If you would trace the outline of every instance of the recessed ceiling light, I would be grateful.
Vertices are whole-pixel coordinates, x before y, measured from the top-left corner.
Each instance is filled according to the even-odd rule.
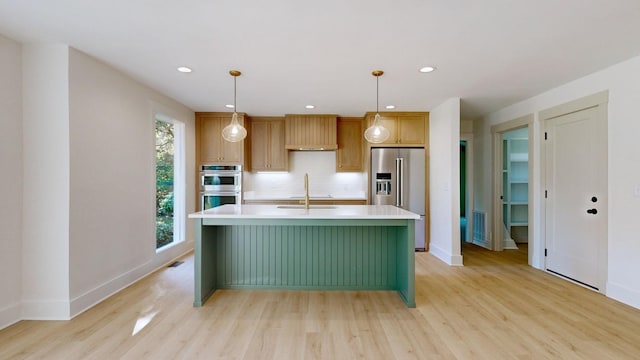
[[[306,105],[305,108],[308,109],[313,109],[316,107],[313,105]]]
[[[419,71],[423,73],[428,73],[433,71],[437,68],[430,66],[426,66],[419,69]]]
[[[385,108],[388,109],[394,109],[396,108],[395,105],[386,105]]]
[[[235,108],[235,106],[231,104],[227,104],[226,106],[225,104],[225,107],[231,109]]]
[[[192,69],[188,67],[182,66],[181,66],[177,68],[178,71],[184,73],[188,73],[192,72]]]

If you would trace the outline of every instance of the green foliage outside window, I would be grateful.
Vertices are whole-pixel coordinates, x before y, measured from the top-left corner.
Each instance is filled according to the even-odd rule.
[[[156,249],[173,242],[173,226],[174,204],[173,194],[174,174],[174,128],[173,124],[156,120]]]

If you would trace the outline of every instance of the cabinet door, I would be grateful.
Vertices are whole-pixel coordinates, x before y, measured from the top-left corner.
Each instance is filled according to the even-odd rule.
[[[337,129],[338,147],[336,154],[336,172],[363,171],[362,141],[363,141],[362,119],[358,118],[353,119],[339,118],[337,123],[338,131]]]
[[[222,128],[220,119],[217,117],[202,117],[198,119],[199,121],[199,137],[200,161],[203,163],[219,163],[223,157],[222,152],[222,146],[221,142],[223,141],[221,134]]]
[[[424,116],[398,116],[398,143],[403,144],[409,144],[424,145],[425,141],[425,120]]]
[[[397,144],[398,142],[397,120],[396,116],[381,115],[381,122],[384,127],[389,131],[390,135],[387,140],[382,143],[384,144]],[[372,116],[369,122],[369,126],[373,125],[374,116]]]
[[[424,146],[426,142],[426,130],[428,126],[428,113],[412,112],[413,113],[381,113],[381,124],[389,131],[390,135],[388,139],[381,144],[410,145]],[[375,113],[367,113],[367,126],[371,126],[373,122]]]
[[[219,119],[220,123],[220,131],[219,135],[221,142],[221,159],[222,163],[227,164],[244,164],[244,142],[250,139],[246,139],[238,142],[231,142],[225,141],[222,137],[222,129],[230,124],[232,115],[230,114],[226,116]],[[242,114],[238,114],[238,120],[241,125],[245,126],[244,115]]]
[[[253,171],[261,171],[268,170],[268,152],[267,154],[269,135],[269,123],[266,121],[252,121],[251,128],[252,131],[251,136],[251,165]]]
[[[287,171],[288,165],[287,153],[285,147],[284,138],[285,134],[284,123],[284,119],[280,118],[275,118],[266,117],[262,118],[252,118],[251,123],[251,150],[252,158],[251,171]]]
[[[234,142],[234,143],[226,141],[221,138],[222,144],[222,155],[221,160],[223,163],[236,164],[242,164],[243,160],[243,142]],[[227,124],[223,124],[225,125],[220,128],[224,128]]]
[[[288,171],[288,155],[285,146],[285,126],[284,119],[280,119],[278,120],[273,120],[269,121],[269,146],[268,151],[270,159],[269,162],[269,170],[274,171]]]
[[[200,164],[215,164],[244,165],[244,143],[246,140],[234,143],[225,141],[222,137],[222,129],[230,123],[232,114],[228,113],[196,113],[196,137],[198,153],[196,158]],[[244,125],[244,114],[239,114],[238,119],[240,123]]]

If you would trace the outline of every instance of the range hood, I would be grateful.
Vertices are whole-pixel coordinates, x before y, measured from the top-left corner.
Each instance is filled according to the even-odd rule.
[[[337,115],[317,115],[285,114],[285,147],[287,150],[300,151],[316,151],[337,150]]]

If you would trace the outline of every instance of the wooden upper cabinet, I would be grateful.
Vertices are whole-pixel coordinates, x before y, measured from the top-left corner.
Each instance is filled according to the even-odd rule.
[[[425,146],[428,126],[428,112],[408,112],[406,113],[380,113],[382,124],[390,131],[390,136],[383,144],[409,145]],[[374,119],[375,113],[367,113],[367,126],[371,125]]]
[[[417,144],[424,145],[426,133],[425,131],[427,120],[425,115],[412,116],[408,115],[406,116],[398,116],[398,127],[397,131],[398,135],[398,142],[401,144]]]
[[[286,149],[308,150],[315,149],[333,150],[337,149],[337,115],[305,115],[287,114],[285,117],[285,139]]]
[[[285,146],[285,135],[284,118],[280,117],[253,117],[250,119],[251,125],[251,171],[288,171],[288,156]]]
[[[336,172],[359,172],[363,171],[363,135],[362,118],[337,118],[337,136],[338,148],[336,152]]]
[[[231,113],[218,113],[205,112],[201,113],[196,113],[196,130],[197,164],[216,164],[229,165],[233,164],[246,165],[244,157],[248,139],[234,143],[225,141],[222,137],[222,129],[230,123],[232,115]],[[244,114],[238,113],[238,120],[243,126],[247,127]]]

